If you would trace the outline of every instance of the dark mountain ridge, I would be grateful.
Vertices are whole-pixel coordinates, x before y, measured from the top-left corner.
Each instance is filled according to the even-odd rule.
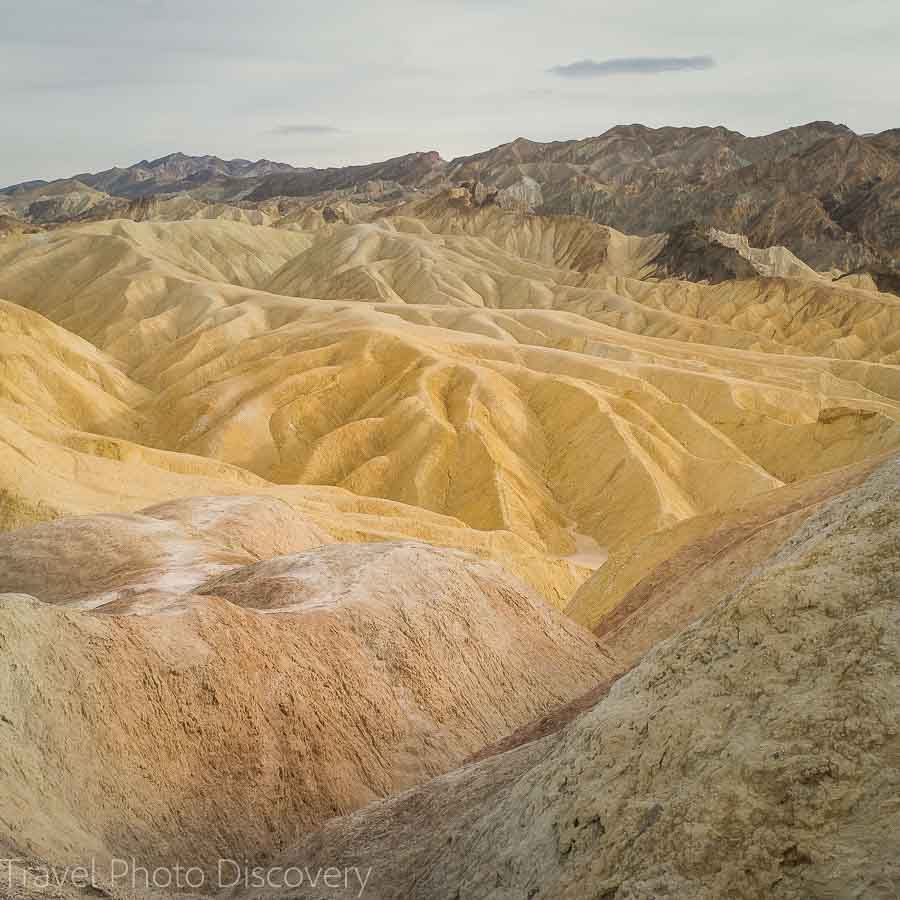
[[[83,217],[86,203],[48,204],[46,197],[87,189],[122,199],[186,194],[202,202],[268,203],[279,198],[349,198],[362,203],[399,201],[412,194],[469,185],[484,203],[502,195],[505,204],[526,213],[579,215],[634,235],[672,232],[690,223],[746,235],[753,247],[785,246],[817,270],[892,267],[900,255],[900,129],[859,136],[845,125],[818,121],[759,136],[747,136],[722,126],[652,128],[638,124],[617,126],[595,137],[542,143],[522,137],[476,154],[445,160],[435,151],[415,152],[371,164],[323,168],[300,168],[280,162],[172,154],[124,168],[117,167],[56,182],[31,181],[0,190],[0,204],[26,221],[47,221],[47,209],[75,209]],[[32,211],[29,200],[43,201]]]

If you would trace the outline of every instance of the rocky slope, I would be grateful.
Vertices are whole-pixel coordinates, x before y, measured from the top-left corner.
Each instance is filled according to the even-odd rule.
[[[897,227],[899,160],[889,134],[859,137],[844,126],[819,122],[760,137],[748,137],[723,128],[648,128],[638,125],[617,127],[596,138],[543,144],[522,139],[451,163],[447,176],[454,180],[480,180],[490,186],[504,186],[524,176],[535,180],[542,190],[541,212],[581,214],[629,233],[643,234],[670,231],[692,220],[727,232],[745,234],[754,247],[785,246],[815,269],[848,268],[896,257],[899,248]]]
[[[278,859],[280,864],[372,867],[367,896],[380,898],[487,897],[575,898],[716,897],[893,897],[900,882],[900,811],[895,800],[900,784],[896,747],[900,724],[900,637],[898,633],[900,466],[895,458],[850,490],[823,504],[794,535],[785,537],[734,591],[720,594],[697,623],[651,651],[586,712],[558,732],[460,769],[395,799],[332,822]],[[306,883],[290,894],[298,899],[321,896]],[[352,896],[337,889],[328,896]]]
[[[160,866],[191,856],[211,862],[238,851],[262,859],[318,824],[443,772],[486,744],[589,688],[609,667],[591,635],[557,613],[495,565],[416,542],[322,545],[333,539],[282,502],[248,497],[183,500],[131,514],[69,518],[0,536],[0,705],[3,742],[0,748],[0,845],[13,856],[53,861],[131,854]]]
[[[732,279],[750,279],[758,276],[776,277],[823,278],[783,246],[772,246],[764,249],[751,247],[746,236],[718,231],[714,228],[704,228],[696,222],[689,222],[676,228],[669,234],[661,251],[652,260],[652,272],[655,277],[670,278],[713,284]]]
[[[707,604],[735,589],[749,574],[835,495],[842,494],[861,483],[881,463],[877,458],[763,493],[742,504],[697,517],[651,535],[636,544],[614,548],[603,567],[579,587],[566,609],[567,615],[594,631],[626,661],[634,661],[650,648],[707,609]]]

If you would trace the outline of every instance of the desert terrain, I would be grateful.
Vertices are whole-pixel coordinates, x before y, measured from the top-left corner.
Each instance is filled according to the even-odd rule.
[[[129,167],[0,189],[0,858],[16,858],[14,898],[125,897],[112,861],[125,856],[159,868],[197,859],[208,897],[219,858],[263,866],[370,867],[364,895],[373,898],[542,898],[895,897],[900,886],[900,640],[900,273],[898,133],[863,135],[820,122],[753,139],[725,129],[614,129],[601,137],[545,145],[523,139],[455,161],[425,151],[367,166],[325,169],[177,154]],[[358,897],[359,886],[254,889],[233,884],[228,897]],[[35,873],[92,861],[100,868],[91,888],[41,884]]]

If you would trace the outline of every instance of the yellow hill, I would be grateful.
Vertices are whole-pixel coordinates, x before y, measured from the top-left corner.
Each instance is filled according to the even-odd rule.
[[[0,296],[6,298],[0,328],[17,349],[4,357],[1,483],[11,524],[60,512],[130,510],[171,497],[250,491],[284,498],[329,527],[340,510],[339,533],[417,537],[498,557],[561,606],[608,548],[630,545],[661,529],[900,446],[900,299],[817,280],[773,278],[708,285],[646,279],[655,238],[633,238],[571,217],[549,218],[424,203],[366,223],[320,222],[308,231],[212,219],[180,222],[105,221],[7,241],[0,252]]]

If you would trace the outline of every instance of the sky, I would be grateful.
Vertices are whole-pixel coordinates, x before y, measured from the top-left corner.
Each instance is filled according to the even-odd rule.
[[[365,3],[333,0],[0,0],[0,186],[36,178],[50,179],[150,159],[176,151],[324,166],[370,162],[417,150],[437,150],[446,158],[477,152],[521,136],[541,141],[596,136],[616,124],[724,125],[747,134],[759,134],[814,120],[840,121],[861,133],[900,127],[900,5],[893,0],[756,0],[752,3],[661,0],[522,2],[510,0],[371,0]]]

